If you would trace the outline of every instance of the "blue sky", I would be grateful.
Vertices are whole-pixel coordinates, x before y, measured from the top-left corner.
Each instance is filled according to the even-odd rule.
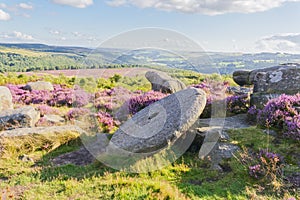
[[[0,42],[23,42],[94,47],[113,36],[123,32],[145,27],[155,27],[173,30],[183,34],[200,44],[205,51],[244,52],[259,52],[263,51],[276,52],[300,53],[300,0],[227,0],[119,0],[46,0],[42,1],[34,0],[27,1],[13,0],[1,0],[0,5]]]

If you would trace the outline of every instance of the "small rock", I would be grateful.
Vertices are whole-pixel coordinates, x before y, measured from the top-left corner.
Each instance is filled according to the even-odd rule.
[[[212,169],[220,171],[223,171],[222,167],[220,165],[223,159],[228,159],[232,157],[233,157],[234,153],[239,150],[239,147],[233,144],[225,143],[217,143],[214,147],[212,151],[205,157],[210,159]]]
[[[8,109],[13,109],[12,96],[11,92],[10,91],[7,87],[1,86],[0,87],[0,112]]]
[[[243,87],[236,87],[232,86],[234,87],[228,87],[226,92],[233,95],[237,96],[238,95],[250,95],[251,92],[252,94],[252,90],[251,88]]]
[[[60,116],[56,115],[51,115],[51,114],[49,115],[44,115],[44,119],[49,122],[52,123],[56,124],[65,122],[65,119]]]
[[[38,121],[40,117],[40,113],[37,111],[36,111],[34,107],[30,106],[26,106],[17,109],[11,110],[2,111],[0,114],[0,130],[8,130],[17,128],[28,127],[34,127],[36,122]]]
[[[34,162],[34,160],[27,155],[25,154],[20,156],[19,155],[19,160],[21,160],[23,162]]]
[[[27,83],[27,85],[23,87],[23,89],[28,90],[45,90],[50,91],[54,90],[54,89],[53,85],[49,82],[39,81],[35,82],[31,82]]]
[[[251,85],[252,84],[250,80],[249,81],[250,71],[243,70],[239,70],[234,72],[233,73],[233,78],[235,82],[241,86],[247,85]]]
[[[178,80],[171,77],[165,73],[161,72],[152,71],[148,71],[145,75],[147,79],[151,82],[152,88],[152,90],[157,91],[159,91],[165,93],[173,93],[177,92],[186,88],[185,84]]]

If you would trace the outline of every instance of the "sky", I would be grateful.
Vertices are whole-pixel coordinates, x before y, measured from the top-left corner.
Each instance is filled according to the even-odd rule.
[[[206,51],[229,52],[275,52],[300,53],[300,0],[104,0],[28,0],[0,0],[0,42],[11,43],[40,43],[54,45],[96,47],[116,35],[139,28],[153,27],[175,31],[186,36],[198,44]]]

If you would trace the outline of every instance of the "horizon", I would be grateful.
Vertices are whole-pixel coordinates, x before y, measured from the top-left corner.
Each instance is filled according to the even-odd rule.
[[[56,47],[75,48],[83,48],[91,50],[100,49],[120,49],[127,50],[122,48],[108,47],[95,47],[81,46],[71,45],[73,44],[68,45],[50,44],[44,43],[40,43],[20,42],[0,42],[0,48],[3,44],[8,45],[43,45],[51,47]],[[217,51],[194,51],[182,50],[182,52],[186,52],[189,53],[193,52],[198,53],[210,53],[233,54],[274,54],[281,54],[296,55],[300,55],[300,52],[298,53],[278,52],[269,52],[265,51],[259,52],[241,52],[235,51],[237,52],[231,51],[233,52]],[[19,48],[22,49],[27,49],[32,51],[36,51],[33,49],[34,50],[27,48]],[[10,48],[12,47],[8,47],[6,48]]]

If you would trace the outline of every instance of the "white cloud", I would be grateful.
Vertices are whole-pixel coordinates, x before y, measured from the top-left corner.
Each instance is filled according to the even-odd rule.
[[[22,40],[34,40],[33,36],[22,33],[18,31],[14,31],[12,35],[14,37],[17,39]]]
[[[262,38],[256,42],[256,48],[258,51],[275,52],[279,52],[296,53],[300,53],[300,33],[282,33],[284,34],[279,34],[268,36]]]
[[[23,3],[21,3],[17,5],[19,8],[30,10],[33,9],[33,6],[29,4]]]
[[[180,0],[120,0],[111,0],[107,3],[112,6],[120,6],[129,5],[138,7],[143,8],[153,8],[161,10],[170,11],[176,11],[186,13],[197,13],[209,15],[216,15],[228,13],[249,13],[260,12],[268,10],[280,6],[284,3],[289,2],[299,2],[300,0]]]
[[[66,5],[78,8],[84,8],[93,4],[93,0],[52,0],[52,2],[57,4]]]
[[[1,9],[0,10],[0,22],[1,20],[5,21],[10,19],[11,18],[10,15]]]
[[[49,33],[55,35],[60,35],[62,33],[58,30],[50,30]]]
[[[18,31],[14,31],[10,33],[0,33],[0,38],[5,39],[6,42],[23,42],[30,41],[28,42],[36,41],[36,40],[33,36],[26,34],[23,33]]]

